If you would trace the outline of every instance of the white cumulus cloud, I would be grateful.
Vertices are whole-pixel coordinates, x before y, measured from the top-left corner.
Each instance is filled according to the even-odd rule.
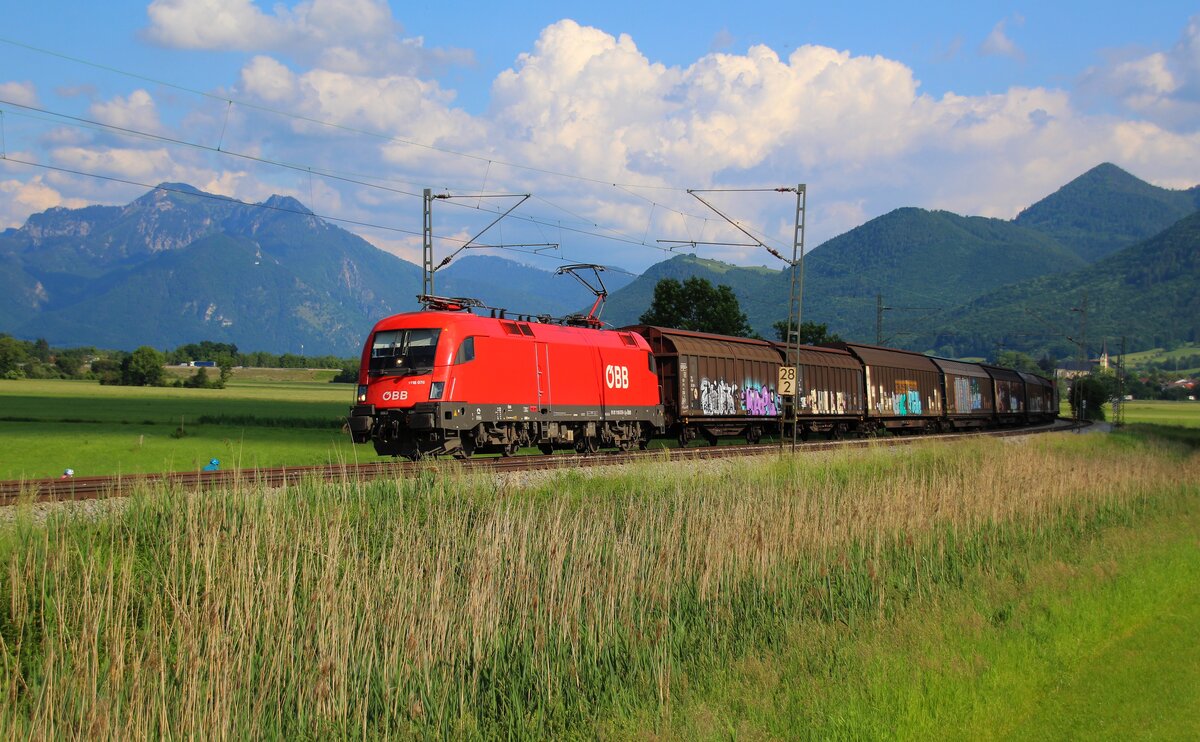
[[[278,3],[265,13],[253,0],[154,0],[147,9],[149,24],[144,34],[154,42],[168,47],[197,50],[230,50],[283,53],[299,61],[327,69],[356,74],[389,70],[415,72],[440,65],[471,63],[472,55],[464,50],[426,49],[421,37],[403,37],[403,27],[394,19],[387,0],[306,0],[291,7]]]
[[[55,207],[78,208],[87,205],[88,200],[73,198],[65,198],[60,191],[47,184],[41,175],[36,175],[26,180],[12,179],[0,180],[0,193],[3,197],[0,201],[0,228],[20,227],[30,215]]]
[[[0,99],[7,100],[19,105],[30,106],[39,106],[36,89],[33,83],[26,81],[22,82],[12,81],[7,82],[0,82]]]
[[[92,104],[89,115],[108,123],[222,146],[219,155],[58,126],[40,140],[58,165],[150,183],[173,179],[239,198],[261,200],[272,192],[292,194],[319,213],[410,230],[420,229],[419,190],[536,194],[488,237],[500,242],[561,242],[563,255],[641,269],[666,256],[652,248],[657,238],[742,241],[721,220],[684,192],[686,188],[809,185],[808,247],[902,205],[1008,218],[1096,164],[1109,160],[1158,185],[1193,185],[1200,138],[1192,106],[1200,105],[1200,28],[1193,18],[1174,47],[1132,55],[1089,73],[1094,84],[1106,84],[1125,112],[1094,114],[1080,108],[1074,90],[1050,87],[1014,87],[985,95],[925,94],[912,67],[893,59],[807,43],[783,56],[762,44],[740,53],[713,51],[685,64],[665,64],[647,55],[633,37],[563,19],[548,26],[493,81],[489,107],[475,115],[458,106],[454,92],[430,72],[420,39],[405,38],[386,3],[375,0],[319,0],[270,6],[239,0],[154,0],[148,32],[160,43],[195,49],[239,49],[253,53],[221,95],[253,106],[208,102],[182,111],[138,88]],[[794,196],[715,195],[730,214],[780,243],[790,245]],[[495,216],[442,204],[435,209],[437,234],[469,236]],[[420,240],[401,232],[359,227],[374,241],[409,257]],[[758,263],[772,261],[761,249],[706,249],[706,256]],[[1013,16],[993,28],[993,52],[1020,55],[1006,31],[1023,20]],[[229,152],[299,165],[299,172],[229,156]],[[616,236],[620,241],[601,241],[570,229]],[[381,63],[411,52],[410,65]],[[216,21],[200,31],[192,27],[208,14]],[[333,170],[344,179],[322,179],[321,170]],[[515,218],[533,216],[544,223],[534,226]]]
[[[1114,98],[1125,109],[1154,122],[1182,132],[1200,126],[1200,15],[1190,18],[1177,43],[1167,50],[1140,54],[1114,53],[1107,64],[1091,68],[1083,76],[1082,83],[1085,88]]]
[[[89,116],[108,126],[151,133],[159,133],[162,128],[154,101],[149,93],[141,88],[130,93],[127,97],[117,96],[109,100],[95,103],[90,107]]]

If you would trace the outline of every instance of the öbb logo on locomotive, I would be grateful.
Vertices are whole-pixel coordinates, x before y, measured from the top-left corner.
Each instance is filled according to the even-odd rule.
[[[347,419],[354,442],[373,443],[377,454],[415,458],[432,455],[512,454],[525,447],[591,453],[603,448],[645,448],[653,438],[673,438],[684,445],[700,438],[713,445],[722,438],[739,437],[755,443],[765,435],[829,436],[918,433],[1038,423],[1053,420],[1058,410],[1057,387],[1048,378],[997,367],[931,357],[914,352],[850,343],[792,347],[776,342],[647,326],[606,329],[600,323],[478,315],[468,307],[440,307],[380,319],[363,345],[355,403]]]
[[[629,372],[627,367],[608,365],[605,369],[605,378],[606,386],[611,389],[629,389]]]

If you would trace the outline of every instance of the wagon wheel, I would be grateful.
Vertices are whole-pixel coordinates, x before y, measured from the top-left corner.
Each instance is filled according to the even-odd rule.
[[[551,443],[545,442],[547,443],[540,443],[538,447],[540,451],[543,455],[551,455],[555,449]]]
[[[510,442],[503,444],[501,450],[501,456],[506,458],[514,456],[519,449],[519,445],[517,441],[510,441]]]
[[[599,449],[598,441],[596,437],[592,436],[584,436],[576,443],[576,449],[579,453],[588,454],[595,454]]]

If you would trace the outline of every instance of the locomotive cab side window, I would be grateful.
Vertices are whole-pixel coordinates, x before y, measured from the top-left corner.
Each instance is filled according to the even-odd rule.
[[[434,364],[440,329],[404,329],[379,331],[373,337],[369,369],[370,373],[378,375],[402,375],[431,373]]]
[[[466,363],[475,359],[474,339],[474,335],[463,340],[458,349],[454,361],[456,365]]]

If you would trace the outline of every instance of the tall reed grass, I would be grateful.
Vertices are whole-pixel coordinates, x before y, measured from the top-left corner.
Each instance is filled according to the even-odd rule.
[[[1105,523],[1128,521],[1167,498],[1197,494],[1200,456],[1136,440],[1087,436],[1013,443],[941,444],[703,465],[655,463],[604,474],[553,473],[525,488],[501,479],[464,475],[452,465],[431,466],[414,480],[304,484],[276,491],[256,487],[195,495],[172,491],[143,492],[108,518],[56,516],[41,524],[24,515],[0,531],[0,733],[7,738],[64,737],[593,736],[598,715],[654,703],[670,714],[672,696],[703,680],[705,670],[782,639],[786,622],[802,617],[848,623],[898,610],[993,563],[994,555],[1032,543],[1068,542]]]

